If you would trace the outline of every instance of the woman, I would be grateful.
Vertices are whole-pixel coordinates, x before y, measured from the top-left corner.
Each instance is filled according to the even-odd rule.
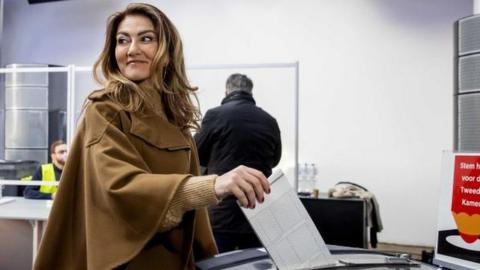
[[[198,174],[198,163],[196,150],[189,131],[197,126],[198,112],[189,98],[195,89],[190,86],[185,74],[182,46],[178,33],[167,17],[154,6],[143,4],[130,4],[124,12],[115,13],[108,21],[105,46],[94,67],[95,71],[101,71],[103,79],[96,73],[96,79],[102,82],[105,88],[90,94],[83,118],[71,147],[69,159],[63,172],[62,179],[34,267],[40,269],[194,269],[194,260],[213,255],[217,252],[205,208],[230,194],[234,194],[244,207],[255,207],[255,201],[263,202],[265,192],[269,192],[269,185],[262,172],[242,166],[220,176],[192,176]]]

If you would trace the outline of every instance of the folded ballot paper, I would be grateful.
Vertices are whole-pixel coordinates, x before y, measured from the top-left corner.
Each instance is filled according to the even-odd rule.
[[[282,171],[277,170],[268,179],[271,185],[271,192],[262,204],[257,204],[254,209],[241,208],[276,266],[280,270],[321,269],[332,269],[339,268],[344,269],[350,267],[409,266],[420,266],[417,262],[404,258],[385,256],[368,256],[343,258],[336,255],[332,256],[325,243],[303,205]]]
[[[277,170],[268,179],[271,185],[271,193],[267,196],[262,204],[257,204],[254,209],[241,208],[278,269],[283,270],[312,269],[318,269],[338,265],[330,253],[325,243],[298,197],[296,193],[290,185],[286,177],[281,170]]]

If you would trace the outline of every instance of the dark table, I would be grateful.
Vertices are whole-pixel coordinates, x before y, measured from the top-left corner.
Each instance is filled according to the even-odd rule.
[[[325,194],[320,194],[320,198],[315,198],[299,197],[324,240],[327,244],[351,247],[368,248],[368,225],[367,202],[362,199],[354,198],[330,198]]]

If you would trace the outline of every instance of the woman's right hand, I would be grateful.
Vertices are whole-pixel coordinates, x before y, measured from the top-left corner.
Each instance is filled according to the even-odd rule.
[[[243,207],[250,208],[254,208],[257,201],[261,203],[264,201],[265,193],[270,193],[270,185],[267,179],[261,171],[242,165],[218,177],[215,182],[215,192],[217,197],[221,199],[231,194],[235,196]]]

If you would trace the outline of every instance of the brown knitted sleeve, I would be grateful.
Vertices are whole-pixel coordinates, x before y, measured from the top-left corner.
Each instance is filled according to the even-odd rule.
[[[167,231],[178,225],[182,220],[183,214],[187,211],[204,207],[215,204],[219,202],[215,194],[214,186],[217,175],[208,175],[206,176],[202,176],[190,177],[189,179],[179,186],[178,190],[167,211],[166,215],[159,228],[159,232]]]

